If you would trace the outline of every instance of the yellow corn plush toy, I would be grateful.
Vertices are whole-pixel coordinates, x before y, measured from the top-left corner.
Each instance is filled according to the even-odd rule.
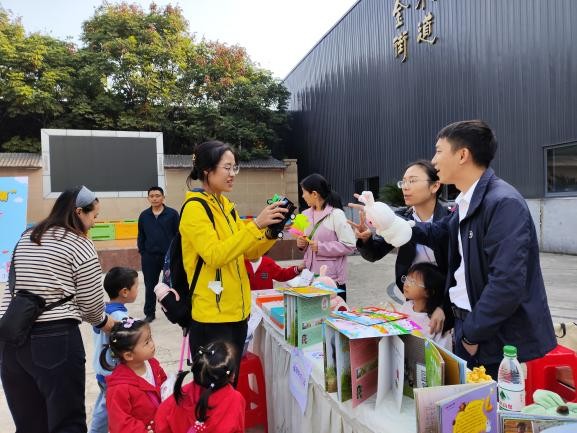
[[[466,374],[466,383],[476,383],[487,382],[493,380],[491,376],[487,374],[484,365],[479,367],[474,367],[472,371],[468,371]]]

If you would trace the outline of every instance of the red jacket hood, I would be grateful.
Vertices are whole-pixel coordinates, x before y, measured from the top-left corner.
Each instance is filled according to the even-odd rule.
[[[106,377],[106,383],[109,388],[119,385],[131,385],[137,387],[142,390],[145,391],[159,392],[161,384],[166,380],[166,375],[159,363],[155,358],[151,358],[149,362],[151,366],[153,375],[155,381],[156,387],[152,386],[148,381],[138,375],[126,365],[122,363],[116,366],[112,374]]]

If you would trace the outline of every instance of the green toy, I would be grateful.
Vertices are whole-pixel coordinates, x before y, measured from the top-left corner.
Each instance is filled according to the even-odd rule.
[[[572,418],[577,417],[577,403],[566,402],[557,394],[551,391],[539,389],[534,392],[533,397],[534,403],[523,408],[521,412],[525,413],[541,415],[568,416]]]

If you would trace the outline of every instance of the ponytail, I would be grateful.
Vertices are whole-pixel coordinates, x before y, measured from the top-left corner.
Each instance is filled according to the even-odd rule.
[[[182,389],[182,384],[186,375],[191,371],[189,370],[185,371],[179,371],[174,385],[173,392],[174,397],[177,404],[179,404],[183,396]]]
[[[313,173],[302,180],[300,184],[301,188],[311,193],[315,191],[319,194],[324,201],[323,209],[327,204],[334,208],[343,209],[341,198],[336,192],[332,190],[331,186],[327,180],[321,175],[317,173]]]
[[[107,354],[110,348],[112,356],[114,357],[114,354],[111,349],[109,344],[105,344],[99,356],[99,362],[102,368],[108,371],[112,371],[114,369],[115,365],[110,365],[108,362],[107,358]]]
[[[327,204],[334,208],[337,208],[343,210],[343,207],[342,202],[340,196],[334,191],[332,189],[325,200],[325,205]]]

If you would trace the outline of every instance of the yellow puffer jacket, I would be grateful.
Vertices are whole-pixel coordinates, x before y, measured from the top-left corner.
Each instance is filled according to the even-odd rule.
[[[196,321],[206,323],[238,322],[249,317],[251,304],[250,285],[243,258],[253,259],[261,256],[274,245],[275,241],[267,239],[264,234],[253,222],[245,223],[236,214],[236,220],[231,213],[235,205],[223,196],[218,197],[199,190],[186,192],[186,200],[197,197],[206,201],[214,216],[215,230],[202,204],[195,201],[189,202],[184,209],[179,228],[182,238],[182,248],[184,267],[191,284],[199,254],[205,262],[201,269],[192,299],[192,318]],[[216,280],[217,269],[220,269],[223,290],[219,302],[215,293],[208,286],[209,282]]]

